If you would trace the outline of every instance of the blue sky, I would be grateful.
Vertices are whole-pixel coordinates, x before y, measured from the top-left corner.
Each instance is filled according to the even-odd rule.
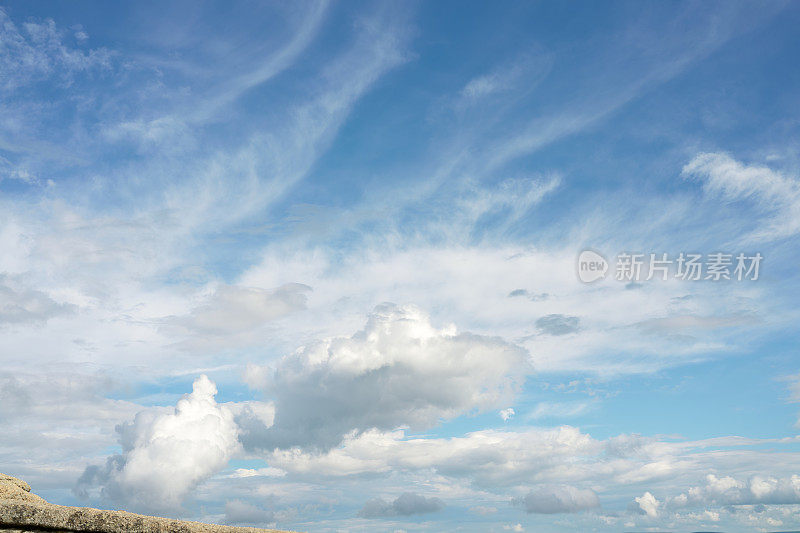
[[[800,225],[800,6],[782,2],[388,3],[4,2],[0,15],[0,471],[23,478],[53,503],[114,508],[214,522],[313,531],[566,531],[675,530],[774,531],[800,528],[800,467],[797,272]],[[616,280],[619,253],[652,254],[719,254],[762,256],[757,280],[678,280],[673,262],[667,279]],[[592,249],[608,262],[606,278],[585,284],[578,278],[578,255]]]

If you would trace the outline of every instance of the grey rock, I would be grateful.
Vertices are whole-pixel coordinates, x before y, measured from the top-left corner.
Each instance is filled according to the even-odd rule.
[[[147,516],[120,511],[112,511],[54,505],[31,493],[31,487],[22,480],[0,473],[0,533],[28,533],[45,530],[51,533],[86,532],[101,533],[288,533],[270,529],[225,526]]]

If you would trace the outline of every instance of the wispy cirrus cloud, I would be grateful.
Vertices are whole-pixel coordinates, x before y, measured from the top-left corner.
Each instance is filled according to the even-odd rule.
[[[702,181],[705,192],[726,202],[752,202],[762,214],[757,227],[742,238],[749,243],[759,243],[792,236],[800,232],[800,180],[785,175],[766,166],[744,164],[725,153],[700,153],[683,167],[682,174],[686,177]]]

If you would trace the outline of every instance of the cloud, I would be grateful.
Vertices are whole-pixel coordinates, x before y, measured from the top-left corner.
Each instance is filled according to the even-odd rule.
[[[289,283],[274,289],[220,285],[199,305],[193,309],[188,315],[168,318],[168,324],[185,330],[189,334],[198,334],[216,336],[238,333],[256,328],[270,321],[306,308],[307,298],[306,294],[312,288],[298,283]]]
[[[521,89],[520,93],[525,94],[533,90],[551,70],[553,63],[553,56],[540,50],[531,50],[518,56],[515,61],[500,66],[487,73],[475,77],[469,80],[462,88],[455,103],[459,107],[469,106],[493,96],[498,96],[516,89]]]
[[[104,467],[88,466],[76,485],[76,493],[86,496],[93,486],[100,485],[104,496],[114,501],[124,502],[136,509],[170,511],[177,509],[192,488],[223,468],[239,448],[238,431],[232,411],[224,405],[217,404],[214,399],[217,392],[216,386],[205,375],[194,381],[192,393],[183,397],[171,412],[160,409],[139,412],[132,422],[122,425],[118,429],[123,450],[122,454],[109,457]]]
[[[775,477],[767,475],[757,475],[745,480],[737,479],[731,476],[719,477],[713,474],[707,474],[704,485],[692,487],[686,492],[670,499],[667,503],[673,507],[695,507],[737,505],[793,505],[800,504],[800,476],[794,475],[787,477]]]
[[[402,426],[428,428],[445,419],[472,412],[489,410],[511,400],[530,370],[527,353],[522,349],[499,339],[459,332],[451,325],[439,329],[432,325],[429,316],[416,307],[386,304],[376,307],[363,330],[350,337],[337,337],[309,344],[284,357],[262,387],[275,403],[275,424],[260,434],[251,433],[242,437],[250,448],[271,449],[275,447],[318,446],[325,448],[337,445],[347,433],[375,428],[389,430]],[[248,367],[244,381],[253,384],[248,373],[265,374],[260,367]]]
[[[359,511],[358,516],[365,518],[375,518],[399,516],[406,516],[436,512],[444,508],[444,504],[439,498],[433,497],[428,498],[418,494],[410,492],[405,492],[392,502],[388,502],[380,498],[375,498],[367,501],[361,510]]]
[[[276,450],[265,459],[269,464],[295,475],[333,477],[369,474],[433,472],[450,479],[466,479],[480,487],[506,487],[529,483],[533,480],[543,483],[560,483],[567,476],[585,479],[596,467],[605,477],[638,468],[639,462],[616,461],[612,470],[602,465],[603,443],[595,440],[573,427],[563,426],[555,429],[529,428],[519,432],[511,431],[485,430],[472,432],[462,437],[443,438],[407,437],[404,431],[383,432],[374,430],[348,435],[340,446],[324,452],[293,450]],[[585,462],[575,466],[574,457],[583,457]]]
[[[79,373],[80,365],[51,363],[38,370],[0,370],[0,432],[2,443],[0,447],[0,462],[4,471],[15,473],[35,486],[71,486],[86,464],[87,459],[114,445],[114,427],[122,420],[129,419],[141,410],[141,406],[129,401],[112,398],[115,392],[124,387],[124,383],[101,373]]]
[[[19,27],[9,18],[4,9],[0,9],[0,40],[3,44],[0,54],[0,69],[3,73],[1,89],[10,90],[53,76],[57,77],[62,84],[69,84],[75,72],[107,67],[112,55],[107,49],[101,48],[83,51],[64,43],[68,32],[58,29],[51,18],[42,22],[28,21]]]
[[[600,503],[597,494],[589,489],[581,489],[566,485],[553,487],[546,487],[530,492],[519,502],[524,508],[527,513],[547,514],[566,513],[574,513],[585,510],[599,507]]]
[[[512,408],[508,408],[501,410],[499,413],[503,421],[507,421],[511,419],[515,414],[515,410]]]
[[[682,173],[685,177],[701,180],[705,191],[709,194],[717,196],[729,202],[740,201],[750,201],[765,215],[759,222],[759,227],[746,235],[746,239],[754,241],[768,241],[794,235],[800,232],[800,181],[764,166],[746,165],[723,153],[700,153],[682,169]]]
[[[561,246],[551,251],[525,249],[520,246],[492,246],[426,245],[390,246],[356,251],[343,260],[325,249],[314,247],[301,251],[276,248],[265,251],[263,262],[244,274],[240,283],[257,286],[275,286],[296,278],[314,287],[313,311],[303,315],[309,332],[322,331],[324,336],[339,334],[344,327],[357,328],[356,318],[375,302],[392,301],[412,302],[422,308],[434,311],[437,319],[453,321],[464,329],[486,335],[496,335],[521,343],[534,357],[537,370],[610,374],[652,371],[716,354],[748,340],[736,338],[757,325],[756,319],[763,313],[764,300],[752,296],[753,284],[739,284],[722,293],[715,286],[680,283],[648,283],[638,291],[626,291],[623,283],[609,282],[600,290],[578,283],[574,271],[577,244]],[[655,344],[650,329],[630,326],[646,320],[685,316],[754,316],[749,328],[704,328],[691,338],[672,338]],[[549,293],[549,299],[507,298],[509,292],[525,286],[530,294]],[[550,315],[564,316],[542,322],[543,331],[536,330],[536,321]],[[677,305],[673,299],[688,293],[694,297]],[[571,334],[550,335],[575,328]]]
[[[540,318],[536,322],[536,326],[538,331],[543,334],[558,336],[577,332],[580,328],[580,321],[578,317],[574,316],[568,316],[561,314],[551,314]]]
[[[508,294],[509,298],[521,297],[525,297],[534,302],[539,301],[545,300],[549,298],[549,294],[545,293],[531,294],[528,290],[524,289],[515,289]]]
[[[225,513],[224,524],[243,526],[264,527],[275,522],[275,513],[272,511],[265,510],[244,501],[236,499],[225,502]]]
[[[659,515],[659,510],[662,504],[649,492],[645,492],[642,496],[634,498],[635,506],[632,508],[636,510],[640,513],[644,514],[651,518],[655,518]]]
[[[535,406],[526,416],[531,419],[550,418],[558,417],[561,418],[579,416],[589,410],[591,404],[584,402],[538,402]]]
[[[45,293],[41,291],[28,289],[19,291],[5,285],[0,285],[0,324],[43,323],[49,319],[58,316],[72,313],[76,309],[73,305],[56,302]]]

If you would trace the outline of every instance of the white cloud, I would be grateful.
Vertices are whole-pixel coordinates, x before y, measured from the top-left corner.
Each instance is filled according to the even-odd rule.
[[[428,428],[445,419],[472,412],[491,409],[510,401],[530,370],[527,353],[522,349],[499,339],[458,332],[453,324],[437,329],[425,313],[416,307],[385,304],[376,308],[370,316],[364,329],[350,337],[336,337],[305,346],[280,360],[271,378],[261,385],[275,403],[275,424],[260,434],[252,432],[242,437],[248,447],[267,449],[296,446],[336,446],[347,433],[375,428],[389,430],[402,426]],[[263,375],[263,371],[254,366],[247,371]],[[256,381],[246,375],[245,380],[250,383]]]
[[[119,427],[123,453],[109,458],[104,468],[93,466],[88,467],[78,483],[77,490],[85,494],[93,485],[100,484],[106,497],[116,501],[126,502],[136,509],[172,511],[179,507],[191,489],[224,467],[235,452],[239,451],[238,432],[233,413],[227,406],[215,403],[216,387],[205,375],[194,381],[192,393],[181,399],[172,412],[162,409],[143,411],[137,414],[133,421]]]
[[[713,474],[708,474],[705,485],[692,487],[685,493],[679,495],[668,502],[677,507],[687,507],[764,504],[769,505],[785,505],[800,504],[800,475],[794,475],[787,477],[775,477],[767,475],[756,475],[744,480],[728,476],[718,477]]]
[[[3,44],[0,54],[0,69],[4,74],[2,78],[2,89],[9,90],[55,75],[61,83],[69,84],[75,72],[84,71],[94,68],[103,68],[109,65],[111,54],[108,50],[101,48],[84,51],[70,46],[64,42],[66,32],[57,28],[52,18],[41,22],[30,21],[22,24],[20,28],[9,18],[4,9],[0,9],[0,40]]]
[[[347,436],[341,446],[322,453],[296,449],[275,451],[267,457],[268,464],[296,475],[313,476],[350,476],[372,473],[435,471],[440,475],[455,479],[464,479],[483,487],[505,487],[532,482],[553,483],[563,482],[567,478],[585,478],[593,472],[603,472],[607,477],[617,470],[630,469],[632,465],[618,464],[611,468],[595,465],[574,465],[573,457],[595,457],[603,451],[603,444],[582,433],[576,428],[566,426],[555,429],[533,428],[518,432],[490,430],[472,432],[463,437],[441,438],[406,437],[404,431],[384,432],[374,430]]]
[[[660,502],[648,491],[639,497],[635,497],[634,500],[640,512],[651,518],[655,518],[658,517],[659,512],[662,502]]]
[[[702,179],[704,189],[707,193],[718,196],[727,201],[751,201],[765,214],[763,220],[759,221],[759,226],[746,237],[753,241],[767,241],[794,235],[800,232],[800,181],[764,166],[746,165],[723,153],[700,153],[683,168],[683,176]]]
[[[541,50],[532,50],[518,56],[514,61],[500,66],[486,73],[470,79],[461,89],[456,104],[460,106],[471,105],[492,96],[498,96],[513,91],[515,95],[524,94],[534,90],[551,69],[553,62],[552,56]]]
[[[515,410],[512,408],[507,408],[505,409],[504,409],[499,412],[500,416],[503,420],[503,421],[507,421],[511,419],[515,414]]]
[[[410,302],[436,313],[436,318],[456,321],[459,326],[479,334],[500,336],[520,343],[531,352],[533,363],[539,371],[582,371],[604,374],[650,371],[710,356],[740,344],[729,341],[747,328],[723,328],[740,322],[724,316],[750,316],[752,324],[765,306],[761,298],[763,287],[756,284],[740,284],[721,294],[717,286],[672,281],[646,284],[638,291],[625,290],[624,284],[609,280],[595,287],[579,283],[574,272],[578,243],[549,250],[535,250],[519,246],[453,246],[407,245],[392,241],[383,247],[356,251],[343,260],[328,251],[317,248],[290,251],[277,247],[266,251],[262,262],[242,275],[241,284],[268,287],[298,280],[315,288],[302,322],[309,330],[334,335],[355,325],[364,309],[384,300]],[[523,287],[531,294],[548,293],[547,299],[507,298],[510,292]],[[710,318],[706,320],[690,320],[690,316]]]

